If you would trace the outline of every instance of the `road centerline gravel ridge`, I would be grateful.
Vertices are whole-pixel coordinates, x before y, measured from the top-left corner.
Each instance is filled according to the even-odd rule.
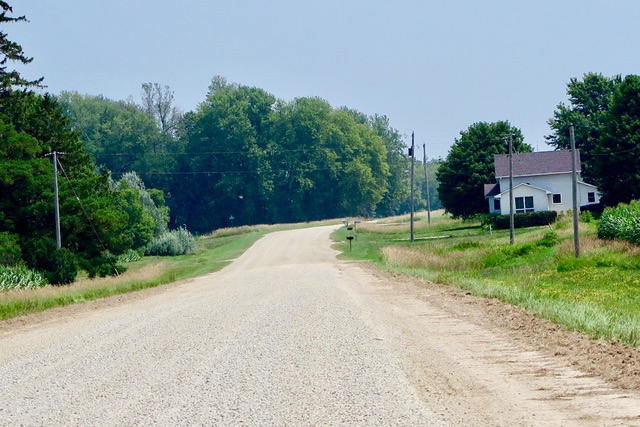
[[[640,426],[640,398],[636,391],[619,391],[598,378],[584,374],[559,357],[552,357],[513,339],[499,329],[486,327],[445,309],[435,300],[444,297],[433,289],[374,272],[358,264],[337,261],[328,236],[335,226],[270,233],[222,271],[180,284],[168,286],[121,303],[98,305],[92,309],[70,308],[56,311],[55,318],[25,323],[0,333],[0,425],[49,426],[201,425],[222,426],[461,426]]]

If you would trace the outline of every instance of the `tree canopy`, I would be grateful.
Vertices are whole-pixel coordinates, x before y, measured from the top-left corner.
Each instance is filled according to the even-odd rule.
[[[640,198],[640,152],[640,76],[634,75],[628,75],[617,86],[610,100],[604,121],[607,125],[602,128],[602,135],[593,151],[596,182],[601,193],[603,202],[608,205],[615,205],[622,202],[627,203],[632,200]]]
[[[617,76],[609,78],[597,73],[586,73],[581,80],[573,77],[568,84],[569,105],[559,104],[549,123],[554,133],[547,137],[548,143],[558,148],[569,148],[569,126],[574,124],[576,139],[576,147],[580,149],[584,179],[596,184],[602,196],[601,201],[607,205],[614,205],[621,202],[628,202],[640,196],[640,170],[637,166],[638,146],[639,142],[637,105],[638,101],[638,76],[630,75],[625,77]]]
[[[597,73],[586,73],[581,80],[572,77],[567,86],[567,93],[569,97],[569,106],[562,103],[558,104],[552,118],[547,121],[553,133],[546,137],[547,143],[557,149],[570,149],[569,130],[570,125],[574,125],[575,137],[575,146],[581,151],[582,175],[587,181],[595,181],[594,161],[593,152],[599,144],[608,121],[608,112],[610,103],[617,87],[622,80],[620,76],[609,78]]]
[[[445,209],[455,217],[468,218],[487,211],[486,201],[482,192],[483,184],[495,183],[494,155],[508,153],[508,144],[506,138],[512,134],[513,152],[532,152],[532,147],[524,143],[522,134],[520,130],[512,126],[506,120],[492,123],[481,122],[471,125],[467,130],[460,133],[460,138],[456,139],[449,153],[438,169],[437,178],[439,182],[438,191],[440,199]]]
[[[299,98],[289,102],[280,101],[262,89],[227,83],[224,79],[215,77],[206,100],[195,112],[185,114],[184,131],[186,156],[182,158],[171,193],[176,206],[171,209],[178,221],[203,232],[220,226],[268,222],[304,221],[350,215],[373,214],[387,191],[390,176],[385,143],[367,117],[346,109],[335,109],[321,98]]]

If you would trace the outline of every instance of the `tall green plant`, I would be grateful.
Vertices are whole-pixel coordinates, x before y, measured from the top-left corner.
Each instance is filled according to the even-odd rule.
[[[613,208],[606,208],[601,216],[598,228],[598,237],[605,239],[619,239],[628,241],[636,244],[640,244],[640,201],[633,201],[629,204],[620,204]]]

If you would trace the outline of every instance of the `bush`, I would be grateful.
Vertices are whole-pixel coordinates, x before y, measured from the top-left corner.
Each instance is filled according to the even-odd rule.
[[[24,256],[28,268],[41,272],[50,284],[55,285],[68,284],[74,281],[77,275],[79,269],[78,260],[74,254],[66,248],[56,249],[56,243],[53,239],[45,237],[37,237],[26,242],[23,251]]]
[[[153,239],[147,246],[145,250],[145,255],[171,256],[182,255],[193,251],[195,247],[195,237],[185,228],[181,227],[175,230],[168,231]]]
[[[619,239],[628,241],[635,244],[640,244],[640,202],[633,201],[629,204],[620,204],[616,207],[612,208],[606,208],[602,214],[598,228],[598,237],[604,239]]]
[[[558,234],[553,231],[549,231],[536,243],[538,246],[549,247],[554,247],[559,241],[560,240]]]
[[[43,275],[37,272],[28,269],[24,267],[0,267],[0,291],[23,289],[35,289],[47,285],[47,281]]]
[[[119,258],[108,251],[102,251],[100,255],[91,259],[83,266],[87,271],[89,278],[112,276],[125,272],[127,268],[117,264]]]
[[[50,263],[51,268],[43,274],[52,285],[63,285],[71,283],[75,280],[79,267],[77,258],[72,252],[65,248],[61,248],[52,252],[49,256],[48,262]]]
[[[6,232],[0,232],[0,266],[18,266],[22,263],[21,250],[19,243],[19,235]]]
[[[591,211],[581,211],[580,218],[582,222],[587,223],[591,223],[595,221],[595,218]]]
[[[528,227],[549,225],[555,222],[558,215],[556,211],[540,211],[542,212],[520,213],[514,214],[514,228],[524,228]],[[510,215],[493,215],[488,219],[494,229],[510,229]]]

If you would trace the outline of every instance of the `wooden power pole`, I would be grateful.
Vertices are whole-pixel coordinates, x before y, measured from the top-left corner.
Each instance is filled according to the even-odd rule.
[[[509,146],[508,148],[509,154],[509,192],[510,214],[510,244],[513,245],[514,243],[514,230],[515,226],[514,215],[514,206],[513,183],[513,148],[512,139],[513,135],[510,133],[508,142]]]
[[[428,224],[431,225],[430,201],[429,186],[428,174],[427,165],[426,146],[427,145],[423,143],[423,148],[424,156],[423,163],[424,161],[425,182],[426,190],[427,210]]]
[[[413,242],[414,240],[414,169],[415,149],[414,132],[412,132],[412,142],[410,151],[411,161],[411,174],[410,179],[411,193],[410,200],[410,241]]]
[[[54,179],[54,210],[55,220],[56,242],[56,249],[60,249],[61,247],[60,215],[59,208],[59,196],[58,185],[57,154],[65,154],[58,152],[54,151],[45,155],[48,156],[52,156],[53,163]]]
[[[572,124],[569,129],[570,135],[570,140],[572,163],[572,201],[573,217],[574,239],[575,254],[576,258],[580,258],[579,219],[578,193],[577,178],[577,158],[575,144],[574,126]]]

